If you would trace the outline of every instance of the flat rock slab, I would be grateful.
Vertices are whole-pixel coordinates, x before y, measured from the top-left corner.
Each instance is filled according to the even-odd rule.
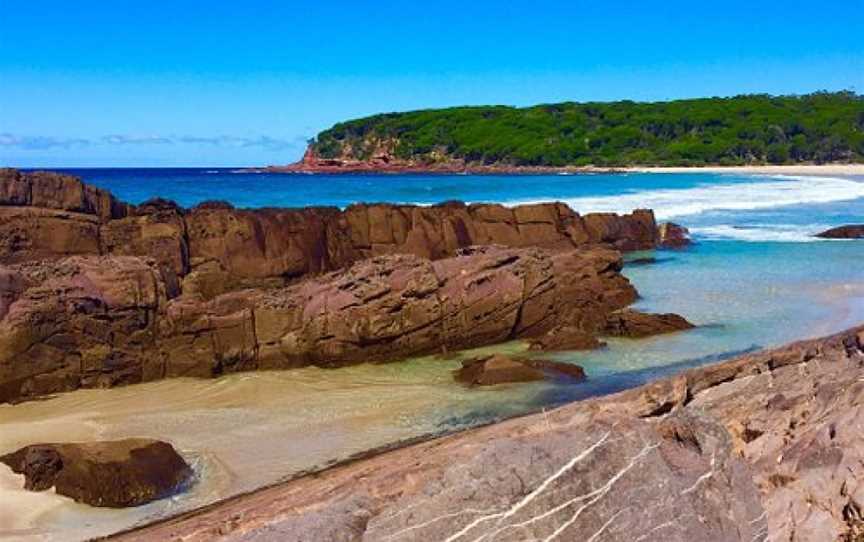
[[[58,444],[38,444],[27,446],[0,458],[14,472],[25,476],[25,490],[43,491],[54,487],[57,493],[93,506],[117,508],[136,506],[174,494],[191,481],[193,470],[170,444],[152,439],[125,439],[116,441]]]

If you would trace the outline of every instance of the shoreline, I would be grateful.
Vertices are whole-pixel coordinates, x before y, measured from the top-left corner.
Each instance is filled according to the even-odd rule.
[[[624,391],[566,404],[555,409],[521,416],[441,436],[428,435],[361,453],[316,471],[302,473],[285,480],[191,510],[109,535],[99,540],[138,540],[163,539],[206,540],[217,538],[237,540],[289,526],[295,520],[315,515],[320,508],[330,510],[329,521],[342,521],[339,499],[359,483],[378,490],[381,508],[400,509],[388,501],[398,501],[419,492],[417,480],[439,477],[457,455],[467,462],[481,444],[505,452],[522,440],[534,447],[546,435],[562,431],[572,435],[601,420],[629,426],[640,420],[659,425],[687,423],[690,407],[708,410],[722,437],[750,467],[754,483],[768,478],[774,467],[783,463],[785,454],[793,457],[794,443],[805,438],[807,430],[818,431],[831,424],[809,420],[791,436],[790,444],[776,436],[789,430],[783,419],[770,427],[765,425],[778,416],[773,405],[786,400],[784,410],[794,410],[792,405],[808,394],[792,394],[811,385],[801,384],[800,373],[809,372],[817,382],[829,383],[846,373],[842,389],[854,392],[850,383],[859,380],[862,372],[851,370],[861,353],[864,329],[861,325],[820,338],[797,341],[692,369]],[[795,492],[767,492],[760,497],[763,513],[753,512],[757,520],[768,517],[768,525],[780,531],[787,526],[777,524],[798,492],[807,492],[807,477],[795,486]],[[774,439],[767,445],[755,441],[763,432],[747,434],[747,421],[764,417],[757,425]],[[412,479],[400,492],[392,491],[393,469]],[[409,526],[408,530],[434,525],[432,521]],[[386,519],[399,515],[395,512],[381,516]],[[706,479],[703,474],[689,489]],[[778,460],[763,460],[779,453]],[[772,469],[760,469],[761,464],[772,465]],[[786,399],[784,391],[797,399]],[[674,432],[670,438],[683,439]],[[444,531],[457,528],[447,525]]]
[[[285,166],[268,166],[260,168],[245,168],[243,172],[254,173],[300,174],[312,175],[325,174],[345,174],[398,175],[407,174],[430,175],[495,175],[518,176],[543,175],[570,175],[652,173],[671,174],[700,172],[705,173],[732,173],[766,175],[864,175],[864,163],[840,164],[799,164],[724,166],[719,165],[703,166],[624,166],[616,167],[578,166],[551,167],[541,166],[508,166],[490,165],[470,166],[462,164],[445,164],[430,167],[410,164],[355,163],[337,165],[329,164],[323,165],[298,163]]]
[[[637,173],[691,173],[695,172],[716,173],[776,174],[809,175],[831,174],[838,175],[864,175],[864,164],[824,164],[820,165],[810,164],[800,165],[764,165],[730,166],[680,167],[640,167],[624,168],[623,171]]]

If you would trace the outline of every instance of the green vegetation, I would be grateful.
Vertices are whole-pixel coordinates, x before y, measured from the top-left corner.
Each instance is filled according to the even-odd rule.
[[[864,162],[864,97],[851,92],[820,93],[801,96],[744,95],[731,98],[712,98],[650,103],[626,101],[607,103],[566,103],[519,108],[501,106],[465,107],[384,114],[337,124],[319,135],[312,147],[321,158],[351,158],[363,160],[382,149],[400,159],[412,159],[429,163],[456,158],[472,163],[535,166],[595,165],[599,166],[737,164],[817,162]]]

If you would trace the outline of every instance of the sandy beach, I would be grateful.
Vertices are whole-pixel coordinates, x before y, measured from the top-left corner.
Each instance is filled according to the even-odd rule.
[[[864,164],[824,164],[820,165],[802,164],[802,165],[718,166],[694,167],[643,167],[623,168],[618,171],[646,173],[690,173],[695,172],[718,173],[766,174],[803,175],[864,175]]]

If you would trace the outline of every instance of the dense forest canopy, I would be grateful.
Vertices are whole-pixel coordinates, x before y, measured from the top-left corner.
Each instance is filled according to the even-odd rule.
[[[677,165],[824,162],[864,162],[864,97],[851,92],[819,93],[800,96],[745,95],[728,98],[707,98],[648,103],[625,101],[602,103],[562,103],[519,108],[503,106],[465,107],[383,114],[340,123],[323,132],[312,143],[312,149],[320,158],[344,158],[366,160],[383,150],[398,159],[429,163],[456,159],[472,163],[529,166],[558,166]]]

